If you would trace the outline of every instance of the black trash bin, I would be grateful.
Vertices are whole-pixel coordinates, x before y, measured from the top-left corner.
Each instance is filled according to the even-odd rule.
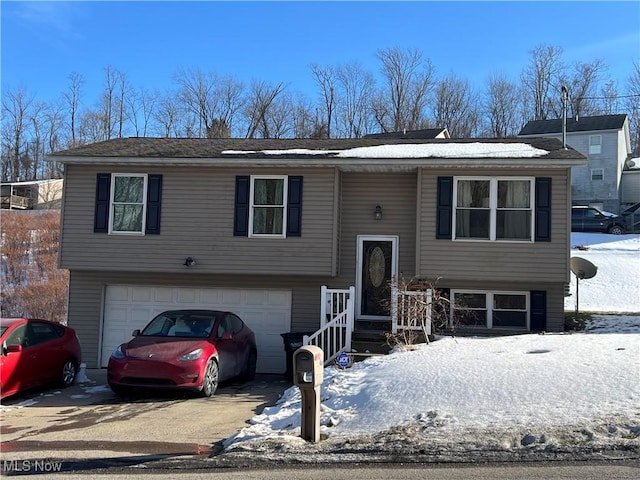
[[[314,332],[289,332],[280,334],[282,335],[286,357],[286,370],[283,377],[288,381],[293,382],[293,355],[297,349],[303,346],[303,337],[306,335],[310,336]]]

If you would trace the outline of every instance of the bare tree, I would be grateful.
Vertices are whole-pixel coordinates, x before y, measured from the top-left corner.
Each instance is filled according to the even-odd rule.
[[[245,114],[248,120],[248,124],[246,138],[256,138],[259,133],[262,138],[271,138],[271,134],[268,116],[275,99],[281,94],[284,89],[284,84],[270,85],[265,82],[258,82],[256,81],[251,84],[251,90],[248,101],[245,108]]]
[[[517,120],[517,108],[519,97],[518,88],[514,83],[510,82],[502,75],[491,75],[489,79],[489,83],[484,106],[484,113],[489,125],[489,137],[502,138],[514,135],[518,133],[519,127]]]
[[[26,172],[22,168],[22,163],[28,154],[27,148],[28,144],[27,131],[31,108],[34,102],[34,97],[23,87],[15,89],[8,89],[2,92],[2,138],[3,164],[2,181],[17,181],[26,179]]]
[[[400,131],[404,129],[414,129],[422,127],[425,117],[425,110],[428,100],[428,95],[433,86],[433,68],[429,59],[423,60],[421,52],[415,49],[402,50],[397,48],[378,51],[377,56],[382,64],[382,73],[384,86],[374,105],[376,119],[383,131]]]
[[[54,152],[63,148],[61,134],[64,131],[63,108],[59,102],[54,104],[50,104],[44,113],[45,117],[46,152]],[[48,161],[45,170],[45,178],[60,178],[63,173],[63,168],[62,164],[55,161]]]
[[[41,171],[44,163],[44,154],[46,153],[44,132],[46,131],[45,120],[46,113],[48,106],[42,102],[36,102],[30,112],[29,117],[29,121],[31,125],[31,133],[28,145],[28,154],[24,157],[26,162],[23,166],[27,180],[35,180],[44,177],[44,172]]]
[[[242,106],[242,93],[244,88],[241,82],[237,82],[231,77],[220,77],[212,72],[205,73],[198,69],[189,71],[179,71],[174,78],[180,88],[179,93],[179,99],[184,105],[186,110],[192,113],[197,122],[197,129],[196,136],[201,137],[216,133],[218,128],[214,126],[214,121],[217,126],[226,125],[229,129],[233,128],[234,118]],[[193,129],[187,128],[188,132]]]
[[[140,88],[130,93],[126,99],[128,112],[127,117],[133,128],[136,136],[147,136],[150,125],[159,96],[157,92],[150,92],[144,88]]]
[[[105,119],[103,112],[96,110],[85,110],[82,114],[80,118],[78,130],[79,131],[79,135],[83,142],[92,143],[106,140],[105,135],[105,127],[104,123]]]
[[[435,101],[434,114],[435,124],[439,127],[446,127],[453,138],[468,138],[473,136],[477,128],[479,117],[476,106],[475,96],[471,89],[467,80],[462,80],[451,74],[438,83],[435,94]]]
[[[293,106],[291,113],[292,117],[291,120],[293,131],[293,138],[312,138],[314,121],[312,113],[313,109],[310,101],[301,94],[297,94],[293,101]]]
[[[614,114],[615,112],[619,111],[619,105],[620,101],[616,82],[612,80],[605,83],[601,90],[602,102],[601,110],[603,114],[608,115]]]
[[[330,66],[322,67],[316,64],[312,64],[311,69],[316,83],[320,90],[320,110],[322,113],[321,123],[326,125],[326,137],[331,139],[331,134],[333,118],[336,102],[336,90],[337,74],[336,69]]]
[[[585,63],[579,62],[575,64],[571,77],[561,79],[561,84],[567,88],[569,93],[571,108],[571,112],[573,116],[586,116],[595,115],[601,112],[601,108],[597,99],[597,87],[603,72],[607,68],[602,60],[595,60],[590,63]],[[549,108],[555,118],[562,118],[561,102],[550,102]]]
[[[101,96],[100,103],[100,110],[102,134],[100,139],[107,140],[113,138],[114,124],[114,111],[116,107],[116,97],[117,93],[116,89],[120,72],[108,65],[105,69],[105,82],[104,89]]]
[[[68,76],[69,82],[68,90],[62,94],[65,102],[68,115],[69,140],[67,147],[71,148],[76,146],[80,143],[77,137],[77,133],[79,114],[79,110],[82,93],[82,86],[85,82],[81,74],[74,72]]]
[[[370,105],[373,96],[374,88],[374,82],[373,75],[362,68],[360,64],[356,63],[351,63],[338,68],[337,73],[338,87],[340,92],[339,97],[339,105],[337,118],[345,138],[359,138],[368,132],[372,124],[372,120]]]
[[[182,109],[177,96],[173,92],[169,92],[159,99],[156,110],[151,114],[157,126],[159,134],[164,137],[178,136],[180,118]]]
[[[128,102],[127,97],[134,93],[129,91],[130,89],[126,74],[118,71],[116,75],[117,80],[117,84],[119,88],[116,104],[117,112],[116,122],[118,131],[117,136],[118,138],[122,138],[124,134],[124,130],[126,115],[126,105]]]
[[[561,58],[563,48],[555,46],[543,45],[537,47],[530,52],[531,56],[530,64],[526,67],[521,76],[524,96],[530,99],[529,103],[532,107],[533,111],[528,114],[536,120],[547,120],[553,113],[553,105],[559,97],[561,88],[561,76],[564,68]]]
[[[631,142],[631,147],[632,151],[635,156],[640,156],[640,63],[634,63],[634,70],[628,78],[626,84],[625,107],[629,117],[629,122]]]

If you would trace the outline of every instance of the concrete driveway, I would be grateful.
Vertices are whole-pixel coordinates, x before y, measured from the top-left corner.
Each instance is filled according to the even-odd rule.
[[[116,459],[133,455],[166,457],[188,455],[211,455],[220,450],[222,441],[248,425],[248,420],[260,413],[267,406],[274,405],[283,392],[292,385],[280,375],[259,375],[251,382],[223,383],[212,398],[201,398],[183,393],[144,394],[123,398],[112,393],[106,382],[106,369],[88,370],[78,380],[87,380],[63,390],[45,390],[4,399],[0,408],[1,453],[3,461],[50,459]]]

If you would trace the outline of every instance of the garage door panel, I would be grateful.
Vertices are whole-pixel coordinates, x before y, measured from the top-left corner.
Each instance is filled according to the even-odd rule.
[[[220,292],[222,297],[220,302],[225,305],[229,305],[238,306],[242,304],[242,291],[225,290]]]
[[[129,291],[130,291],[128,287],[120,286],[112,286],[107,289],[106,296],[108,301],[123,301],[125,302],[129,300]]]
[[[132,330],[143,328],[156,314],[169,309],[195,308],[228,310],[236,313],[255,332],[259,358],[258,373],[284,373],[286,363],[281,334],[290,330],[291,320],[291,291],[281,290],[226,289],[214,288],[209,289],[176,287],[131,286],[114,285],[107,287],[102,342],[102,366],[106,366],[110,355],[117,346],[131,339]]]

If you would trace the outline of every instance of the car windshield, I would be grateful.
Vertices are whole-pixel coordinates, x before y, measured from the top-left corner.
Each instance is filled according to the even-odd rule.
[[[215,312],[208,313],[203,312],[176,311],[163,313],[154,318],[139,335],[145,336],[179,337],[188,338],[205,338],[210,336],[215,320],[216,316]]]

